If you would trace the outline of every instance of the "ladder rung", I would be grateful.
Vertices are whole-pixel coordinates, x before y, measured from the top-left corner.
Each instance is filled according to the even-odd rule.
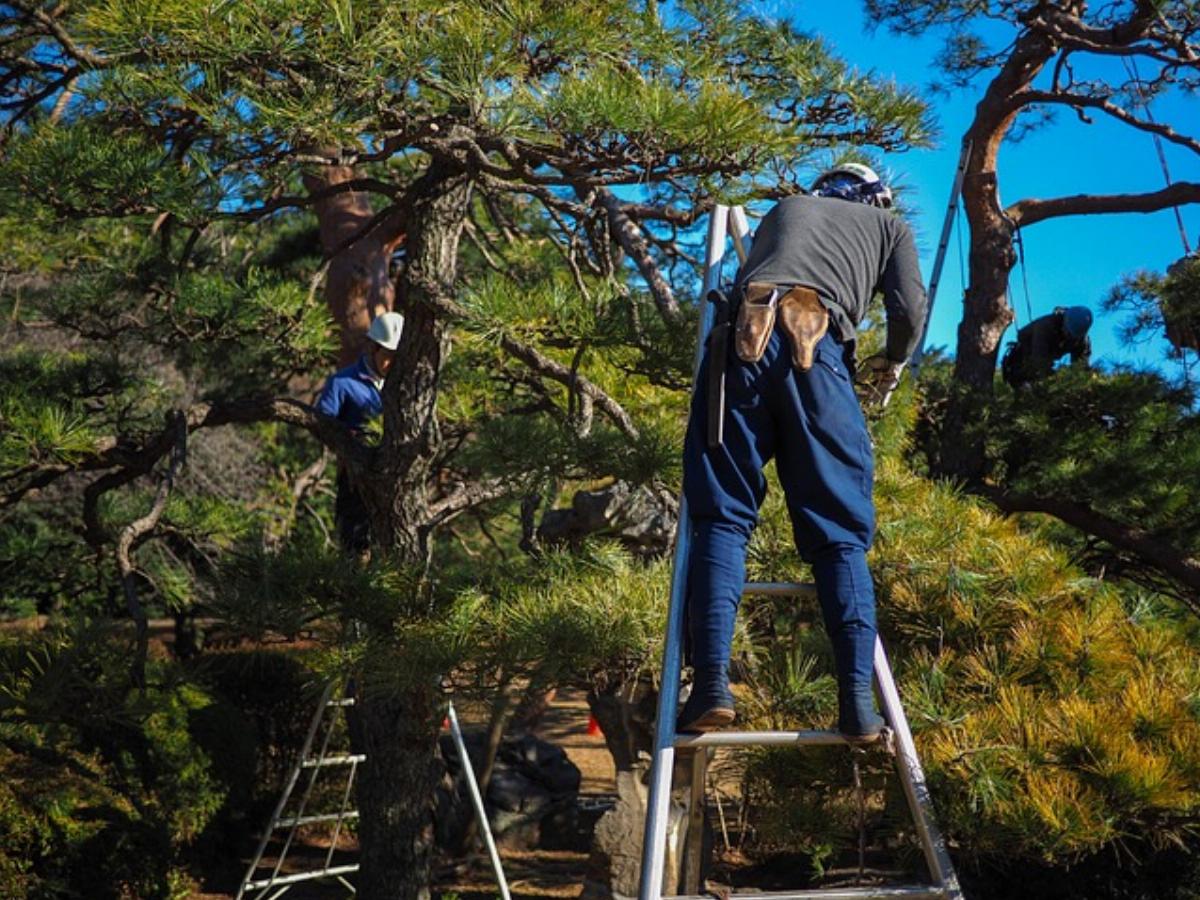
[[[765,892],[721,894],[724,900],[888,900],[888,898],[911,898],[911,900],[941,900],[946,897],[946,890],[935,886],[884,886],[822,889],[773,892]],[[685,895],[664,896],[661,900],[712,900],[712,894],[691,896]]]
[[[678,748],[707,747],[796,746],[833,745],[842,745],[848,743],[845,738],[835,731],[803,730],[805,731],[717,731],[700,734],[682,734],[676,736],[674,746]],[[873,747],[882,741],[874,741],[857,746]]]
[[[366,758],[365,754],[350,754],[352,755],[329,756],[329,757],[304,760],[301,764],[301,768],[311,768],[346,765],[350,764],[363,762]]]
[[[277,821],[275,828],[285,828],[340,820],[356,819],[359,815],[358,810],[349,810],[342,813],[333,813],[287,818],[283,818]]]
[[[299,873],[254,881],[246,883],[245,890],[253,890],[278,885],[290,884],[353,873],[359,870],[358,863],[308,872]]]
[[[743,589],[743,596],[812,597],[816,597],[816,585],[809,583],[787,582],[746,582]]]

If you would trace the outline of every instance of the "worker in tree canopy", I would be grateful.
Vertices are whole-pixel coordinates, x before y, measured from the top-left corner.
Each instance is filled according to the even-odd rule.
[[[735,716],[728,680],[732,632],[744,585],[746,549],[767,489],[763,468],[773,457],[786,499],[798,553],[811,564],[826,628],[832,644],[839,688],[839,731],[851,742],[876,740],[884,723],[873,707],[872,682],[876,625],[873,587],[865,556],[874,535],[872,446],[858,395],[879,406],[887,402],[922,332],[927,306],[911,230],[891,209],[891,191],[869,167],[848,163],[820,175],[809,194],[782,199],[763,219],[729,297],[736,314],[732,353],[722,346],[722,327],[715,327],[702,362],[684,447],[684,492],[692,518],[686,621],[688,658],[693,668],[693,687],[677,722],[679,731],[708,731],[731,723]],[[863,361],[853,381],[856,330],[875,292],[882,292],[887,318],[886,352]]]
[[[327,380],[317,401],[316,408],[321,413],[339,420],[361,435],[368,420],[380,414],[382,410],[381,391],[401,337],[404,322],[403,315],[387,311],[372,321],[367,332],[368,348],[355,363],[338,371]],[[366,506],[351,483],[346,468],[339,465],[335,506],[335,521],[340,541],[345,551],[361,555],[369,549],[369,527]]]
[[[1053,312],[1034,320],[1018,331],[1016,341],[1005,353],[1001,366],[1003,378],[1011,386],[1016,388],[1047,377],[1053,372],[1056,361],[1069,353],[1072,363],[1086,364],[1090,358],[1091,346],[1088,334],[1093,318],[1090,309],[1080,306],[1056,308]]]

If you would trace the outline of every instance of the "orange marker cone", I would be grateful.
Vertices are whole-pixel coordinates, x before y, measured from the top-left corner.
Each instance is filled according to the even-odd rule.
[[[602,735],[602,730],[600,727],[599,723],[593,715],[589,715],[587,727],[587,734],[590,736]]]

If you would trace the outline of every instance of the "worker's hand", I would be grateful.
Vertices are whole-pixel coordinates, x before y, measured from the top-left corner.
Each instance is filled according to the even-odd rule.
[[[863,406],[881,409],[886,406],[899,383],[902,372],[906,364],[902,362],[895,362],[881,354],[866,358],[860,365],[856,373],[855,387]]]

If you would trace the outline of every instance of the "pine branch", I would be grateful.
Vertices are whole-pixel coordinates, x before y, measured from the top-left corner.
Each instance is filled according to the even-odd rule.
[[[121,530],[116,543],[115,555],[127,608],[136,625],[137,646],[131,672],[133,684],[142,690],[145,685],[145,667],[148,650],[148,623],[146,613],[138,597],[135,581],[136,572],[131,555],[133,547],[156,527],[163,512],[179,470],[186,461],[187,424],[183,414],[176,412],[169,429],[172,433],[171,460],[160,484],[150,510]]]
[[[599,188],[595,194],[597,203],[604,208],[609,218],[611,230],[624,250],[634,261],[647,284],[662,317],[668,326],[677,326],[681,321],[681,312],[670,285],[663,276],[652,256],[647,242],[637,226],[625,212],[621,203],[608,188]],[[584,189],[576,187],[576,194],[582,197],[585,193]]]
[[[1081,503],[1057,497],[1044,497],[1008,492],[990,485],[979,485],[976,490],[1007,513],[1031,512],[1051,515],[1067,524],[1100,538],[1120,549],[1133,553],[1191,590],[1200,593],[1200,560],[1173,546],[1146,530],[1117,521]]]
[[[1172,185],[1158,191],[1135,194],[1094,195],[1090,194],[1073,195],[1045,200],[1029,199],[1018,201],[1007,208],[1005,212],[1015,225],[1023,227],[1051,218],[1072,215],[1137,212],[1147,213],[1185,204],[1200,203],[1200,182],[1177,182]]]

